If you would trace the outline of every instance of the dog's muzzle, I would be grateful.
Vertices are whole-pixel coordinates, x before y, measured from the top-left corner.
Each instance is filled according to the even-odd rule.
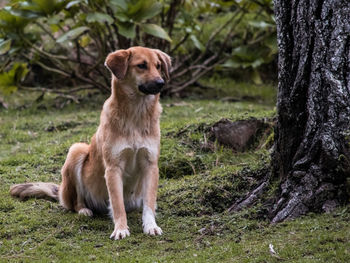
[[[138,86],[139,90],[143,93],[147,95],[151,95],[150,94],[154,95],[160,93],[161,89],[163,88],[165,83],[163,79],[157,79],[157,80],[145,83]]]

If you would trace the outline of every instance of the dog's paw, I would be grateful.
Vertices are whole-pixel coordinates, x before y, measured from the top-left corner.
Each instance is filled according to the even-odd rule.
[[[83,208],[79,210],[78,214],[81,215],[91,217],[93,216],[93,212],[89,209],[87,208]]]
[[[143,232],[146,234],[153,236],[158,235],[162,235],[162,229],[155,224],[147,224],[143,226]]]
[[[112,234],[111,233],[110,239],[119,240],[119,239],[123,239],[127,236],[130,236],[130,233],[128,229],[115,229]]]

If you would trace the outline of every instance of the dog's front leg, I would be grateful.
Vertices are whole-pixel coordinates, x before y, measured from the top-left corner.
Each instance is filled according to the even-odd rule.
[[[127,220],[126,215],[124,204],[123,191],[122,169],[118,167],[112,168],[106,168],[105,174],[106,182],[109,196],[110,206],[111,212],[115,226],[114,225],[114,230],[110,237],[110,238],[115,240],[122,239],[130,235],[127,224]]]
[[[159,176],[159,172],[157,164],[154,164],[147,167],[145,173],[145,179],[143,191],[143,212],[142,216],[143,226],[143,230],[145,234],[154,235],[161,235],[162,231],[160,227],[157,226],[155,219],[155,213],[157,193],[158,184]]]

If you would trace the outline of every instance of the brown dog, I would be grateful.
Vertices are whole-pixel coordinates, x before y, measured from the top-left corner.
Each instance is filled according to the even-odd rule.
[[[162,235],[162,230],[157,225],[155,219],[155,213],[158,182],[158,161],[160,149],[160,131],[159,120],[162,108],[159,103],[159,93],[164,84],[163,75],[168,81],[171,64],[170,57],[161,51],[142,47],[133,47],[126,50],[119,50],[108,55],[105,65],[112,73],[112,94],[104,104],[100,119],[100,124],[95,135],[92,137],[91,144],[77,143],[71,146],[62,170],[62,182],[60,186],[50,183],[30,183],[15,185],[10,188],[11,195],[23,198],[34,196],[39,197],[48,196],[58,200],[63,207],[91,217],[94,212],[110,211],[115,225],[114,230],[110,237],[114,239],[121,239],[130,236],[127,224],[126,211],[143,206],[142,220],[144,233],[152,235]]]

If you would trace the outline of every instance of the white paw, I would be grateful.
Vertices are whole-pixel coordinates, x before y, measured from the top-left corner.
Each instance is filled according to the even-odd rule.
[[[89,209],[87,208],[83,208],[79,210],[78,214],[81,215],[90,217],[93,216],[93,212]]]
[[[155,224],[147,224],[143,226],[143,232],[146,234],[153,236],[158,235],[162,235],[162,229]]]
[[[119,240],[119,239],[123,239],[127,236],[130,236],[130,233],[128,229],[115,229],[112,234],[111,233],[110,239]]]

